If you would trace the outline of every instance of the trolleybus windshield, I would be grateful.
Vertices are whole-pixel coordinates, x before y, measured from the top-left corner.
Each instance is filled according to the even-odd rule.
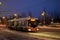
[[[30,21],[29,24],[29,26],[33,27],[37,27],[38,24],[37,21]]]

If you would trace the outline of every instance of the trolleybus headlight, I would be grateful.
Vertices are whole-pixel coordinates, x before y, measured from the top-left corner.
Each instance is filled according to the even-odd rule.
[[[28,31],[31,31],[31,29],[28,29]]]
[[[38,28],[37,31],[39,30]]]

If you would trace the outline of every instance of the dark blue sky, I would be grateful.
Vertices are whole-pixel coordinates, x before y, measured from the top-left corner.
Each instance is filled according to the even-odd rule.
[[[40,14],[43,9],[45,8],[45,9],[47,13],[52,12],[50,13],[55,13],[55,17],[57,13],[58,16],[60,16],[59,12],[60,14],[60,0],[0,0],[4,3],[1,5],[0,6],[0,11],[14,11],[12,12],[0,12],[1,13],[0,16],[5,15],[10,15],[14,13],[14,12],[18,12],[16,13],[21,14],[23,12],[25,12],[27,15],[29,11],[31,11],[34,18],[35,17],[39,17]]]

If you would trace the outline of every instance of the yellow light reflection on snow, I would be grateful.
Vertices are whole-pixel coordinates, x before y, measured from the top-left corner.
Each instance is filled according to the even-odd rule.
[[[29,33],[27,34],[38,36],[46,37],[53,38],[60,38],[60,36],[58,35],[56,35],[48,33]]]

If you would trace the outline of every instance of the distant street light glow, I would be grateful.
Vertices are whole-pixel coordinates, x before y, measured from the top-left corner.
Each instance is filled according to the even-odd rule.
[[[45,12],[44,12],[40,15],[44,16],[45,14]]]
[[[4,19],[5,19],[5,16],[1,17]]]
[[[2,5],[2,2],[0,2],[0,5]]]
[[[17,14],[14,14],[14,16],[17,16]]]

